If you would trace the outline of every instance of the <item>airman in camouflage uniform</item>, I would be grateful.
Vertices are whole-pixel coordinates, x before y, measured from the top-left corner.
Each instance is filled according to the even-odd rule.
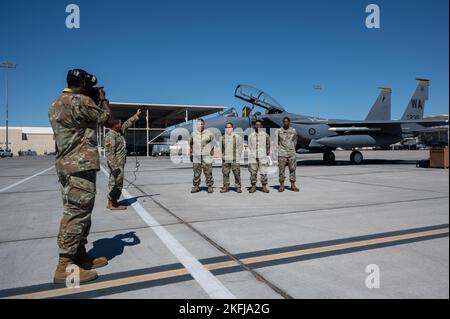
[[[212,173],[212,165],[213,159],[215,138],[213,133],[205,128],[205,124],[203,119],[199,119],[197,122],[197,127],[191,135],[190,140],[191,159],[193,163],[193,170],[194,174],[193,179],[193,187],[190,193],[196,193],[200,191],[201,173],[203,170],[208,188],[208,193],[213,193],[213,187],[214,181]]]
[[[225,133],[222,137],[222,159],[223,187],[220,193],[225,193],[229,192],[230,180],[230,173],[232,170],[235,180],[236,190],[238,193],[242,193],[241,187],[240,164],[240,160],[243,149],[243,142],[242,137],[237,134],[233,132],[233,123],[226,123]]]
[[[291,190],[297,192],[300,190],[295,186],[296,178],[296,170],[297,166],[296,153],[296,148],[298,137],[297,131],[294,128],[290,127],[290,120],[287,116],[283,120],[283,127],[277,129],[278,143],[278,156],[279,178],[280,185],[279,192],[283,192],[285,189],[285,174],[286,166],[288,166],[290,174]]]
[[[270,137],[265,131],[260,120],[255,122],[255,131],[250,134],[248,138],[248,147],[249,155],[248,155],[251,184],[250,193],[256,192],[257,174],[260,173],[261,182],[262,186],[262,191],[265,193],[269,193],[267,186],[268,180],[267,176],[267,172],[269,165],[269,161],[268,157],[270,153]]]
[[[124,210],[128,207],[117,204],[122,192],[124,177],[124,170],[126,162],[127,152],[125,136],[126,131],[138,121],[142,110],[139,109],[134,116],[129,119],[122,124],[121,120],[115,120],[111,121],[109,130],[105,137],[105,153],[110,171],[108,188],[109,190],[107,208],[111,210]]]
[[[59,260],[54,277],[54,283],[64,283],[69,273],[66,273],[67,267],[75,264],[80,267],[80,282],[90,281],[97,278],[97,273],[92,269],[105,266],[108,262],[105,257],[95,258],[88,255],[85,248],[91,224],[91,214],[94,206],[96,190],[96,174],[100,167],[97,145],[97,128],[108,121],[110,112],[109,104],[102,89],[97,91],[100,105],[103,109],[99,108],[90,96],[94,90],[92,88],[97,82],[96,78],[83,70],[77,69],[69,71],[67,78],[69,88],[64,89],[63,93],[53,102],[49,109],[48,115],[54,134],[57,152],[55,165],[61,187],[64,210],[58,237],[59,255]]]

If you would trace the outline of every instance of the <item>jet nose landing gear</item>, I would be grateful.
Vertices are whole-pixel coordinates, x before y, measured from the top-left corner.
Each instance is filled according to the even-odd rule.
[[[360,164],[362,163],[364,158],[363,157],[362,153],[358,151],[353,151],[350,156],[350,161],[354,164]]]

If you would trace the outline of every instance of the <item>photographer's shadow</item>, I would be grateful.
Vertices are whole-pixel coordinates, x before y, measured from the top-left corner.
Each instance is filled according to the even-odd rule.
[[[117,235],[111,238],[105,238],[97,240],[93,242],[93,248],[89,251],[89,255],[97,257],[101,256],[106,257],[109,261],[118,256],[123,254],[125,246],[132,246],[140,244],[141,241],[135,233],[136,232],[129,232],[129,233]]]

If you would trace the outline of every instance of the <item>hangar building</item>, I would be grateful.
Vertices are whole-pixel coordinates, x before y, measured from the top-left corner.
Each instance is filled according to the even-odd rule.
[[[154,142],[158,136],[164,132],[167,128],[175,125],[188,122],[194,119],[207,116],[224,110],[225,106],[210,106],[166,104],[132,103],[111,102],[112,117],[124,121],[131,117],[140,107],[143,111],[141,118],[128,132],[126,137],[127,141],[128,151],[147,156],[151,155],[152,147],[158,143]],[[35,151],[38,155],[42,155],[55,152],[55,144],[51,127],[9,127],[9,147],[16,157],[20,151],[26,151],[30,150]],[[5,149],[6,133],[5,127],[0,127],[0,148]],[[98,140],[102,150],[103,143],[107,128],[102,127],[98,133]]]

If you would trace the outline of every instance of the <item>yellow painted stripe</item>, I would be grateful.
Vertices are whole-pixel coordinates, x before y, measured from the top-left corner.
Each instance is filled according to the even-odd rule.
[[[303,249],[295,251],[265,255],[256,257],[244,258],[240,260],[244,265],[279,260],[295,257],[340,250],[360,247],[417,238],[449,233],[449,228],[427,231],[408,234],[391,236],[355,242],[332,245],[322,247]],[[85,284],[78,288],[63,288],[13,296],[4,299],[35,299],[59,297],[74,294],[116,287],[126,285],[143,282],[170,278],[190,274],[186,269],[181,268],[176,270],[166,271],[112,280],[97,283]],[[222,262],[204,265],[209,270],[225,269],[232,267],[239,266],[239,263],[235,261]]]
[[[84,284],[78,288],[63,288],[44,291],[8,297],[3,299],[39,299],[56,297],[87,292],[114,287],[136,283],[148,281],[174,277],[189,274],[189,273],[185,268],[181,268],[176,270],[161,272],[118,279],[101,282],[98,283]]]
[[[408,239],[424,237],[435,235],[449,233],[449,228],[415,233],[402,235],[392,236],[387,237],[348,243],[332,245],[323,247],[314,248],[306,249],[295,251],[250,258],[242,259],[242,262],[246,264],[277,260],[300,256],[333,251],[360,247],[370,245],[380,244]]]

